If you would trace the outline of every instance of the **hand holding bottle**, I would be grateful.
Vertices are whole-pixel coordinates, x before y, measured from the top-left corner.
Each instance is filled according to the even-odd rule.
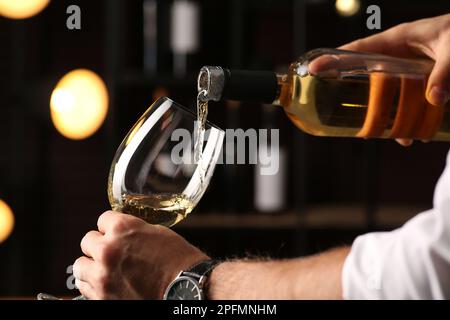
[[[251,101],[282,106],[290,120],[302,131],[317,136],[397,139],[402,145],[410,145],[413,139],[425,141],[431,140],[450,141],[450,86],[450,56],[445,49],[450,39],[450,14],[400,25],[379,34],[350,43],[340,48],[345,50],[322,48],[309,51],[290,64],[288,73],[282,74],[266,71],[232,70],[216,66],[205,66],[200,70],[197,89],[206,91],[205,99],[213,101],[226,100]]]
[[[428,80],[426,91],[426,97],[429,103],[438,106],[444,106],[450,97],[450,53],[447,46],[450,42],[450,14],[446,14],[438,17],[424,19],[408,23],[401,24],[376,35],[354,41],[341,47],[339,49],[358,51],[371,52],[407,58],[414,58],[420,56],[428,57],[434,60],[435,64]],[[403,145],[410,145],[413,141],[406,139],[398,139],[397,141]]]

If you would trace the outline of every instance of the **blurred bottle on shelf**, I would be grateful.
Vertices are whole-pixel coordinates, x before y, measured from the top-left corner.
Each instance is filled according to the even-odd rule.
[[[238,149],[238,141],[237,132],[234,132],[235,136],[233,138],[233,132],[229,130],[226,135],[225,143],[223,147],[223,165],[219,167],[221,171],[222,189],[220,193],[221,210],[234,214],[244,214],[253,211],[253,202],[252,198],[253,192],[253,174],[252,165],[248,164],[248,160],[244,163],[239,163],[238,152],[243,151]],[[226,111],[226,129],[237,129],[245,131],[245,120],[241,116],[241,103],[237,101],[228,101],[225,103]],[[252,149],[246,145],[246,155],[250,158],[247,151]]]
[[[188,69],[188,55],[198,52],[200,40],[199,30],[200,16],[200,8],[197,2],[190,0],[175,0],[172,5],[171,10],[171,39],[170,43],[173,54],[173,69],[174,75],[180,78],[186,76]]]
[[[150,74],[154,74],[157,72],[158,62],[158,14],[157,16],[158,9],[158,5],[157,0],[144,0],[143,3],[143,46],[143,66],[144,72]]]
[[[155,161],[155,167],[160,174],[170,176],[176,170],[176,166],[171,158],[170,152],[166,151],[167,152],[161,152]],[[160,98],[170,96],[170,91],[166,87],[162,86],[156,86],[152,93],[152,102],[156,101]]]
[[[223,148],[223,163],[222,167],[223,183],[223,196],[222,201],[223,208],[226,212],[235,213],[239,211],[239,202],[241,195],[238,189],[239,189],[238,168],[236,164],[227,164],[227,155],[226,151],[232,149],[234,154],[236,153],[236,146],[234,145],[234,141],[230,141],[230,139],[226,139]],[[226,107],[226,128],[236,128],[239,124],[239,114],[240,102],[232,101],[228,101],[225,103]],[[237,196],[230,196],[234,194]]]
[[[279,130],[279,110],[269,105],[263,105],[261,126],[266,133],[266,136],[259,134],[259,140],[257,154],[257,163],[254,169],[254,206],[257,211],[263,213],[275,213],[284,210],[286,206],[286,187],[287,153],[285,147],[280,143]],[[270,170],[266,170],[270,167]]]

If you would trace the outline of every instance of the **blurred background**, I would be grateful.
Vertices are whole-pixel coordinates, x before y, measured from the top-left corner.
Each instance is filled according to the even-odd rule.
[[[116,148],[135,121],[158,96],[166,95],[195,111],[196,75],[202,65],[218,65],[233,68],[285,70],[290,62],[308,50],[319,47],[333,47],[379,31],[366,29],[367,5],[380,5],[382,30],[400,23],[450,12],[449,0],[408,1],[324,0],[127,0],[26,0],[0,0],[0,296],[30,296],[42,291],[63,295],[76,295],[66,285],[69,275],[67,269],[81,253],[79,243],[84,234],[95,227],[98,215],[109,208],[106,190],[109,167]],[[281,128],[280,174],[261,179],[254,165],[218,165],[208,191],[192,214],[174,229],[193,243],[218,258],[251,255],[290,257],[317,252],[336,245],[349,244],[358,234],[376,230],[392,230],[417,213],[431,206],[434,186],[444,166],[449,144],[435,142],[404,148],[392,141],[318,138],[301,133],[284,115],[282,110],[254,104],[212,103],[208,119],[223,128]],[[70,5],[81,8],[81,30],[69,17],[78,10]]]

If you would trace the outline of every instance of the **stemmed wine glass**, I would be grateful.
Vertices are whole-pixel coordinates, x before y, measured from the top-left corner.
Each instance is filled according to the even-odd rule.
[[[158,224],[170,227],[182,220],[192,211],[203,195],[208,185],[221,152],[224,136],[224,131],[206,121],[205,126],[204,143],[200,145],[201,157],[195,158],[198,126],[202,125],[196,120],[196,115],[173,101],[165,97],[157,100],[136,123],[127,135],[117,150],[111,166],[108,183],[108,193],[109,201],[113,210],[134,215],[152,224]]]
[[[133,126],[118,148],[112,162],[108,180],[108,198],[113,210],[134,215],[152,224],[158,224],[170,227],[184,219],[195,207],[206,190],[221,153],[224,137],[224,131],[207,121],[202,128],[203,134],[198,134],[200,125],[194,113],[168,98],[164,97],[154,102]],[[50,295],[40,294],[37,299],[44,300],[58,299]],[[204,143],[196,144],[198,136],[203,137]],[[83,299],[82,295],[74,299]]]

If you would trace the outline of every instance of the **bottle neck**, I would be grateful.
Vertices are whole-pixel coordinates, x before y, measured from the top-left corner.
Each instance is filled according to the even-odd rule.
[[[283,83],[286,77],[270,71],[231,70],[218,67],[205,66],[200,71],[198,78],[198,91],[202,93],[202,99],[211,101],[231,100],[272,104],[279,104],[279,97]]]

